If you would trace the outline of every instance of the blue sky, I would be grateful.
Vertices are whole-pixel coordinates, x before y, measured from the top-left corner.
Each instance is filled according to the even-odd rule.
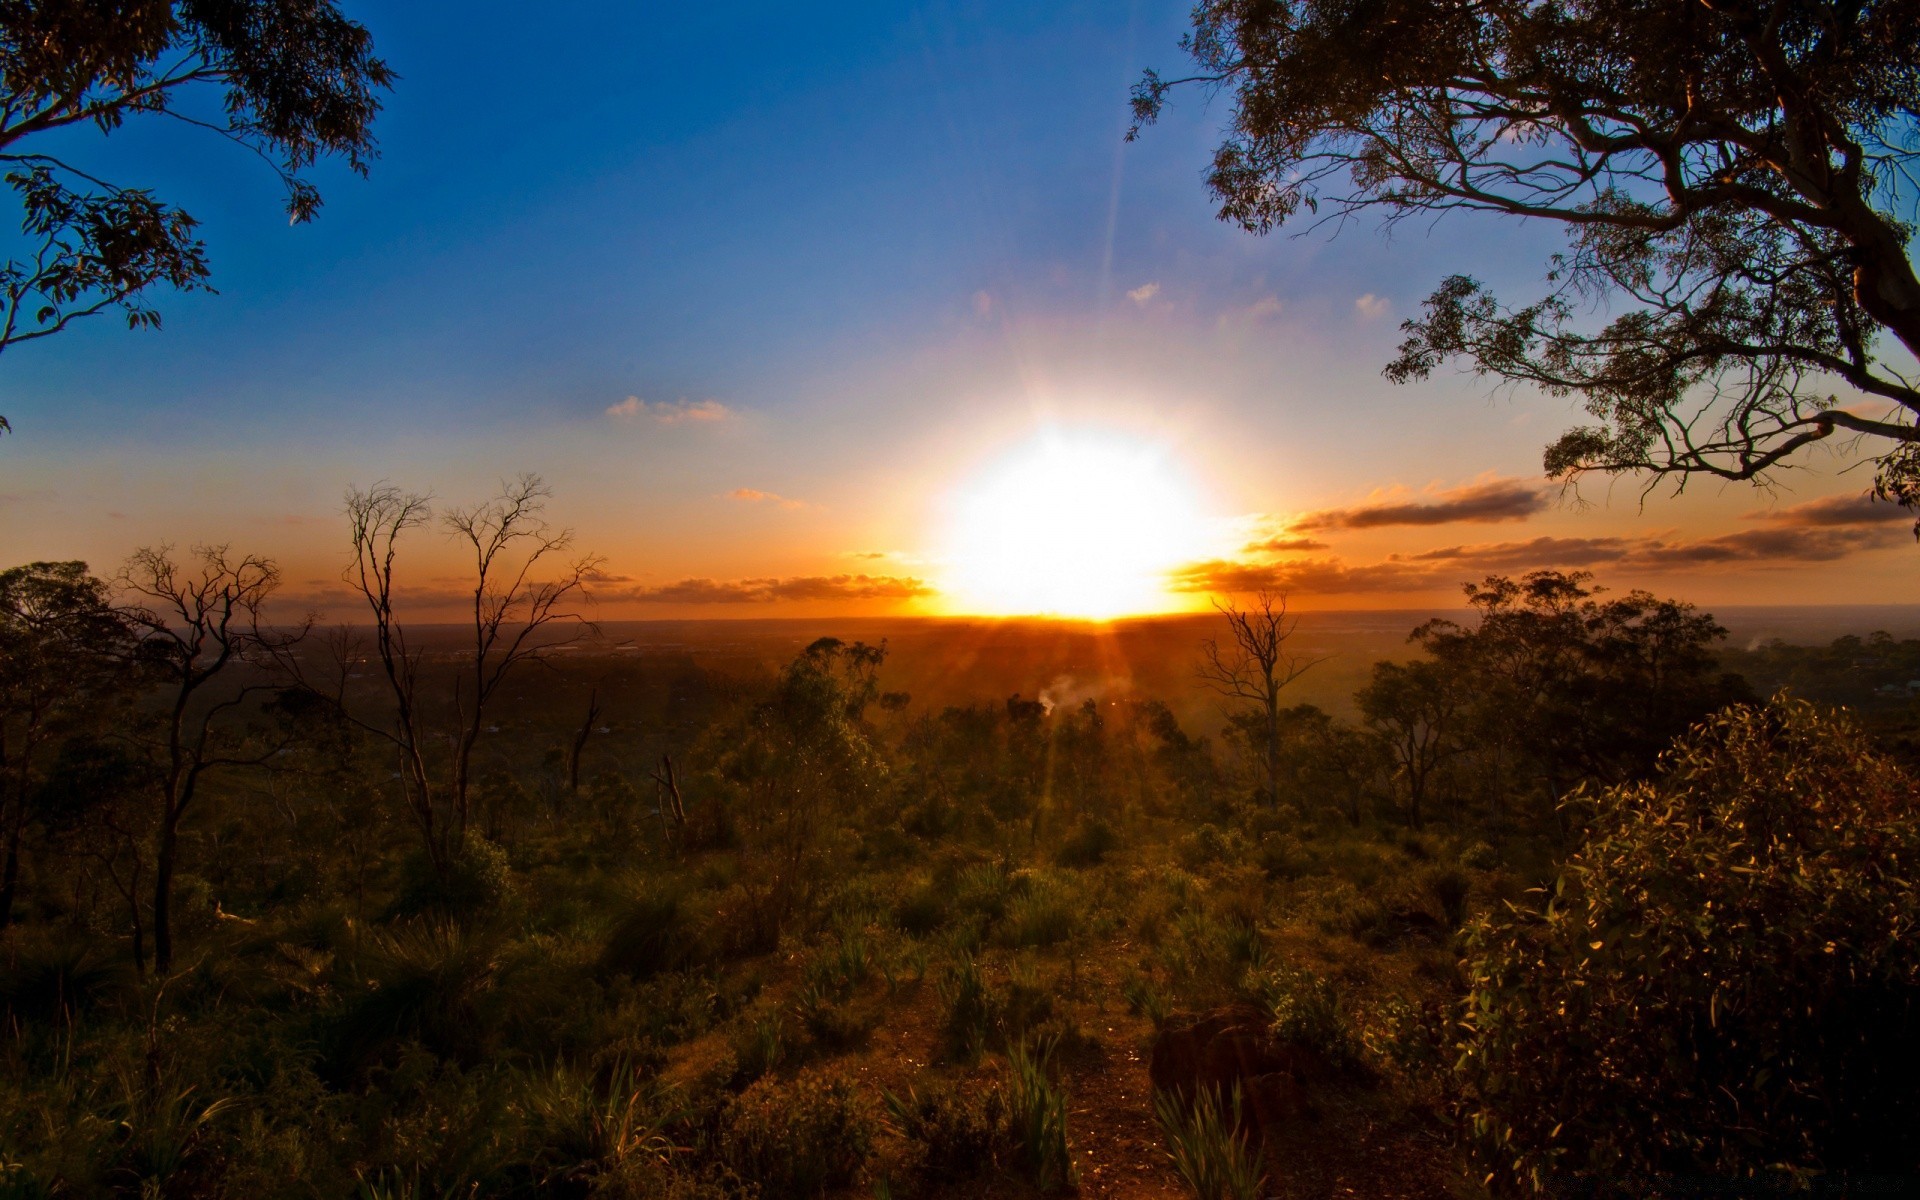
[[[1378,377],[1404,319],[1445,272],[1465,269],[1519,293],[1537,286],[1550,236],[1490,220],[1257,239],[1215,221],[1201,179],[1225,111],[1192,92],[1136,144],[1124,145],[1128,88],[1146,66],[1177,70],[1185,5],[955,3],[737,7],[551,4],[530,20],[523,5],[348,4],[402,77],[377,127],[383,155],[365,182],[323,167],[324,210],[310,226],[288,227],[273,175],[243,153],[184,128],[138,127],[71,151],[188,209],[203,221],[220,294],[161,298],[165,330],[132,334],[104,319],[0,360],[0,396],[17,432],[0,444],[12,557],[81,556],[108,564],[142,541],[258,541],[318,587],[335,567],[339,493],[383,475],[455,498],[519,469],[539,470],[557,488],[556,510],[641,587],[676,580],[835,575],[851,553],[888,551],[893,576],[938,577],[941,515],[966,478],[1043,427],[1118,429],[1163,446],[1225,532],[1194,557],[1220,553],[1256,517],[1360,503],[1379,489],[1438,495],[1480,479],[1537,477],[1539,446],[1569,420],[1560,400],[1489,401],[1484,384],[1458,378],[1398,389]],[[1557,535],[1693,539],[1746,528],[1762,498],[1718,489],[1642,512],[1631,487],[1609,506],[1528,516],[1529,527],[1385,532],[1328,550],[1352,565],[1456,543]],[[1845,597],[1905,598],[1914,577],[1905,557],[1860,555]],[[1815,600],[1833,588],[1834,561],[1755,567],[1770,596]],[[631,395],[650,405],[713,401],[727,421],[674,421],[608,414]],[[1865,484],[1819,474],[1783,505]],[[1747,574],[1705,578],[1698,589],[1752,594]],[[745,490],[794,503],[741,502]]]

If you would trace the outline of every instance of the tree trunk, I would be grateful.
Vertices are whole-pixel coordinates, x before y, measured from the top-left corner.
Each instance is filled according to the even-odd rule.
[[[20,854],[24,825],[24,813],[16,812],[8,822],[6,855],[4,867],[0,867],[0,931],[6,930],[11,925],[11,912],[17,892]]]
[[[154,960],[156,972],[164,977],[171,969],[174,955],[171,919],[171,891],[174,873],[177,842],[177,816],[169,816],[163,823],[156,854],[152,922],[154,942]]]

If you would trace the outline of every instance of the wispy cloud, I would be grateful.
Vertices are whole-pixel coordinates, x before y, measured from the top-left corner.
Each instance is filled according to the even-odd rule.
[[[860,574],[776,578],[755,578],[723,581],[706,578],[691,578],[653,587],[637,587],[602,595],[603,600],[649,603],[708,604],[768,603],[781,601],[862,600],[903,600],[931,594],[934,590],[919,578]]]
[[[1655,536],[1540,537],[1525,540],[1455,545],[1356,565],[1334,557],[1257,562],[1218,558],[1186,565],[1170,575],[1174,591],[1240,593],[1265,589],[1329,595],[1430,592],[1479,573],[1604,566],[1629,571],[1654,572],[1697,569],[1784,566],[1832,562],[1861,553],[1902,545],[1911,539],[1905,530],[1885,524],[1752,529],[1696,539]]]
[[[1916,517],[1914,513],[1895,504],[1874,499],[1869,493],[1825,497],[1780,509],[1762,510],[1747,514],[1748,518],[1784,526],[1820,528],[1825,527],[1912,523]]]
[[[1242,554],[1273,554],[1296,553],[1328,549],[1327,544],[1310,538],[1283,534],[1279,534],[1252,542],[1242,548]]]
[[[708,399],[697,401],[682,400],[649,402],[636,396],[629,396],[605,410],[607,416],[619,420],[650,419],[660,424],[713,423],[724,421],[735,415],[733,411],[718,400]]]
[[[809,502],[783,496],[776,493],[753,488],[741,487],[725,493],[727,498],[749,503],[774,505],[785,509],[794,510],[810,507]]]
[[[1355,300],[1355,310],[1363,319],[1372,320],[1385,316],[1391,308],[1391,303],[1387,298],[1368,292]]]
[[[1161,286],[1157,281],[1145,283],[1126,292],[1127,297],[1137,305],[1144,307],[1154,299],[1161,292]]]
[[[1489,523],[1522,521],[1550,507],[1547,489],[1535,482],[1497,478],[1484,480],[1432,493],[1421,499],[1385,501],[1305,513],[1290,522],[1292,530],[1351,530],[1397,526],[1431,526],[1455,523]]]

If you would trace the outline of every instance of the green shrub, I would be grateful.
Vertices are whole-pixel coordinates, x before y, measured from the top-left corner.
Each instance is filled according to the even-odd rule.
[[[1261,1153],[1242,1130],[1242,1096],[1237,1084],[1224,1104],[1215,1089],[1199,1088],[1189,1104],[1169,1092],[1155,1092],[1154,1107],[1175,1169],[1197,1200],[1259,1200],[1266,1182]]]
[[[1360,1046],[1341,1001],[1338,989],[1331,980],[1305,969],[1277,965],[1249,975],[1245,991],[1271,1015],[1274,1036],[1313,1049],[1333,1064],[1353,1065],[1360,1060]]]
[[[1433,867],[1423,873],[1420,879],[1420,887],[1426,898],[1432,902],[1448,932],[1461,928],[1466,919],[1472,882],[1462,869],[1451,867]]]
[[[1869,751],[1856,727],[1805,704],[1779,699],[1764,707],[1730,708],[1675,745],[1654,780],[1581,798],[1588,834],[1545,903],[1484,918],[1469,932],[1469,994],[1458,1074],[1473,1139],[1491,1171],[1537,1185],[1550,1176],[1592,1174],[1617,1180],[1673,1173],[1739,1177],[1775,1168],[1913,1172],[1920,1163],[1913,1134],[1920,1120],[1920,894],[1920,827],[1915,780]]]
[[[532,1167],[541,1187],[585,1183],[605,1174],[619,1172],[633,1161],[660,1163],[673,1149],[663,1130],[681,1114],[660,1086],[644,1083],[634,1065],[621,1062],[608,1071],[604,1080],[562,1064],[532,1078],[522,1105],[528,1137],[533,1144]]]
[[[725,1162],[743,1179],[758,1186],[766,1197],[812,1197],[856,1182],[871,1154],[876,1123],[867,1103],[846,1078],[808,1074],[786,1083],[764,1078],[731,1101],[723,1115],[720,1149]]]
[[[1065,866],[1082,868],[1098,865],[1119,846],[1119,835],[1110,824],[1100,817],[1094,816],[1081,819],[1068,834],[1056,855],[1056,861]]]
[[[788,1059],[790,1050],[784,1024],[778,1013],[767,1013],[737,1029],[730,1041],[735,1070],[732,1083],[736,1086],[750,1084],[783,1065]]]
[[[486,1030],[479,1008],[480,999],[491,987],[500,964],[498,938],[446,923],[429,921],[405,924],[371,938],[359,959],[364,986],[335,1017],[331,1028],[335,1069],[350,1072],[365,1066],[396,1042],[413,1039],[438,1054],[461,1058],[477,1057],[484,1045]]]
[[[985,1049],[999,1021],[1003,1001],[990,986],[978,961],[970,955],[963,955],[949,970],[939,984],[940,996],[948,1011],[942,1034],[948,1056],[963,1062],[974,1062]]]
[[[895,910],[894,919],[899,928],[911,934],[923,936],[944,926],[950,920],[950,912],[945,890],[931,883],[922,883],[912,888],[901,900]]]
[[[424,852],[416,851],[404,863],[401,890],[389,908],[388,918],[427,916],[464,921],[492,911],[511,895],[513,888],[511,869],[504,849],[471,830],[452,858],[438,870]]]
[[[676,894],[663,891],[646,891],[632,898],[614,921],[604,937],[598,961],[601,971],[643,979],[668,971],[681,969],[705,957],[702,933]]]
[[[0,971],[0,1017],[12,1017],[24,1021],[63,1021],[99,1005],[122,1001],[131,995],[135,979],[126,964],[115,961],[104,947],[81,936],[68,936],[18,939],[5,969]]]
[[[1002,945],[1015,948],[1050,946],[1071,939],[1078,925],[1076,907],[1069,896],[1055,884],[1036,884],[1012,900],[996,938]]]
[[[1044,1192],[1070,1191],[1078,1182],[1068,1142],[1067,1094],[1050,1076],[1051,1043],[1042,1043],[1036,1050],[1019,1043],[1009,1048],[1006,1088],[1015,1162],[1029,1181]]]
[[[1462,851],[1458,861],[1462,868],[1475,871],[1490,871],[1500,866],[1500,856],[1493,846],[1484,840],[1472,842]]]
[[[888,1092],[883,1099],[899,1133],[914,1146],[914,1171],[923,1181],[936,1182],[972,1178],[1009,1160],[1013,1143],[1011,1122],[1005,1088],[1001,1084],[971,1082],[961,1087],[935,1080],[923,1090],[910,1087],[902,1097]]]

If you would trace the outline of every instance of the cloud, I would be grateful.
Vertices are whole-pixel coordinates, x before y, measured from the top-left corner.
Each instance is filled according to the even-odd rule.
[[[995,306],[995,300],[991,293],[985,290],[977,290],[972,297],[972,302],[976,315],[983,318],[991,314]]]
[[[673,425],[688,423],[713,423],[727,420],[736,414],[720,401],[708,399],[695,402],[686,400],[648,402],[636,396],[628,396],[622,401],[606,408],[606,415],[616,419],[629,420],[647,417],[660,424]]]
[[[875,560],[889,557],[889,551],[859,551],[857,552],[848,552],[847,557],[859,560]]]
[[[1440,574],[1430,568],[1398,561],[1352,566],[1334,557],[1261,564],[1224,560],[1212,560],[1185,565],[1169,577],[1169,588],[1180,593],[1243,593],[1264,590],[1345,595],[1427,590],[1433,587]]]
[[[802,509],[810,506],[806,501],[785,497],[775,493],[752,488],[740,487],[725,493],[727,498],[750,503],[766,503],[790,510]]]
[[[1830,496],[1775,510],[1762,510],[1747,514],[1748,518],[1778,525],[1810,528],[1873,525],[1892,523],[1912,523],[1915,513],[1895,504],[1874,499],[1870,493]]]
[[[1158,282],[1148,282],[1125,293],[1136,305],[1144,307],[1159,294],[1161,287]]]
[[[1334,557],[1259,562],[1219,559],[1187,564],[1170,575],[1169,587],[1180,592],[1246,593],[1263,589],[1333,595],[1431,592],[1483,573],[1510,573],[1543,568],[1606,567],[1622,571],[1655,572],[1721,567],[1766,567],[1822,563],[1910,542],[1906,529],[1884,525],[1754,529],[1696,539],[1677,539],[1669,535],[1648,536],[1542,537],[1525,540],[1448,546],[1412,554],[1393,555],[1378,563],[1353,565]]]
[[[1385,316],[1392,304],[1387,298],[1368,292],[1355,300],[1355,309],[1363,319],[1371,320]]]
[[[1550,507],[1547,491],[1541,484],[1516,480],[1489,479],[1434,493],[1430,499],[1381,503],[1308,512],[1289,523],[1293,530],[1363,529],[1396,526],[1430,526],[1454,523],[1489,523],[1522,521]]]
[[[747,579],[724,581],[702,578],[692,578],[653,587],[637,587],[602,596],[603,600],[649,603],[710,604],[768,603],[777,601],[860,600],[902,600],[930,594],[934,590],[918,578],[860,574]]]
[[[613,574],[598,568],[589,568],[582,576],[585,582],[592,584],[617,584],[634,582],[634,577],[625,575]]]
[[[1241,551],[1246,554],[1271,554],[1294,553],[1328,549],[1327,544],[1310,538],[1280,534],[1247,544]]]

